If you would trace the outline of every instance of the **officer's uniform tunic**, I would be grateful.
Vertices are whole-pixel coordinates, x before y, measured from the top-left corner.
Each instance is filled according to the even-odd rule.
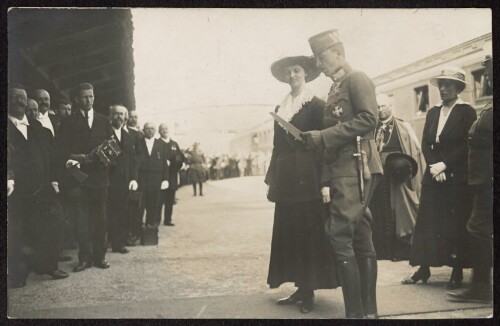
[[[368,76],[361,72],[352,70],[346,63],[336,75],[341,75],[339,79],[334,83],[330,91],[324,113],[324,125],[326,129],[321,131],[323,141],[325,146],[323,163],[322,184],[330,187],[331,201],[326,229],[335,255],[337,260],[346,260],[352,257],[375,257],[376,253],[372,242],[371,215],[368,205],[377,182],[376,176],[383,173],[383,169],[373,136],[378,120],[378,108],[375,95],[375,86]],[[364,204],[360,201],[358,167],[357,158],[353,155],[356,151],[356,136],[362,136],[362,151],[366,153],[364,163]]]

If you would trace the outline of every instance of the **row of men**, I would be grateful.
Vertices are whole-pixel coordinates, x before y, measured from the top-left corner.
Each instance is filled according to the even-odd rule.
[[[136,243],[141,234],[144,212],[146,216],[146,224],[156,226],[160,223],[161,205],[165,204],[164,223],[172,226],[172,212],[177,186],[177,174],[184,161],[184,157],[177,143],[170,138],[166,124],[159,125],[160,139],[153,138],[157,129],[153,123],[145,123],[143,132],[136,130],[137,116],[135,111],[129,112],[132,123],[126,124],[129,114],[128,109],[121,105],[111,105],[108,117],[93,110],[94,92],[92,84],[84,83],[77,86],[71,95],[71,101],[59,101],[56,110],[51,115],[50,104],[50,94],[45,90],[36,90],[33,94],[34,100],[28,100],[25,88],[21,85],[9,86],[8,111],[8,173],[7,178],[8,200],[8,287],[13,288],[24,286],[30,271],[49,275],[54,279],[67,278],[68,274],[58,269],[58,262],[61,258],[63,222],[66,218],[70,219],[74,236],[78,243],[78,265],[73,269],[76,273],[92,266],[104,269],[111,267],[105,258],[108,245],[108,236],[113,252],[127,253],[126,244]],[[121,153],[108,167],[97,158],[95,151],[104,141],[114,139]]]

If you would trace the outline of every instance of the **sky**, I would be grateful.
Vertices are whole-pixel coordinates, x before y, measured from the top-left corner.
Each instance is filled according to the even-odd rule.
[[[274,79],[270,72],[270,67],[273,62],[285,56],[312,55],[307,39],[311,36],[332,28],[338,29],[346,50],[347,61],[355,68],[366,72],[371,78],[474,38],[491,32],[491,13],[489,9],[251,9],[155,9],[132,9],[134,32],[135,89],[136,105],[141,115],[141,123],[149,120],[190,125],[191,129],[224,127],[232,124],[238,127],[242,124],[249,127],[269,117],[267,112],[281,101],[289,90],[289,86]],[[311,90],[321,97],[325,97],[331,84],[331,80],[322,75],[308,85]],[[190,119],[197,114],[201,114],[201,119]]]

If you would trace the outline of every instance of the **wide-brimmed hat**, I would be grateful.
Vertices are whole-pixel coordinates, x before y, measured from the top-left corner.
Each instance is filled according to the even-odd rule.
[[[394,180],[401,182],[405,181],[409,178],[415,176],[418,171],[418,165],[416,161],[410,156],[404,153],[396,152],[388,155],[385,162],[387,172],[390,176]]]
[[[439,87],[439,80],[452,80],[462,84],[464,89],[461,91],[470,91],[471,87],[469,83],[466,82],[465,77],[465,71],[459,67],[451,66],[447,66],[442,69],[439,75],[431,79],[430,82],[433,86]]]
[[[278,80],[282,82],[287,83],[285,76],[285,68],[290,66],[297,65],[301,66],[306,72],[305,81],[306,83],[311,81],[317,78],[322,71],[316,67],[315,61],[313,57],[301,56],[292,56],[283,58],[275,62],[271,66],[271,71],[274,77]]]

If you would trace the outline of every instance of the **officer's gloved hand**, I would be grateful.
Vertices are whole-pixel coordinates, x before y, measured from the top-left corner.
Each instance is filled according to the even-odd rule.
[[[317,130],[313,130],[313,131],[302,132],[300,135],[302,139],[306,144],[308,148],[313,149],[317,148],[321,146],[323,142],[321,132]]]

